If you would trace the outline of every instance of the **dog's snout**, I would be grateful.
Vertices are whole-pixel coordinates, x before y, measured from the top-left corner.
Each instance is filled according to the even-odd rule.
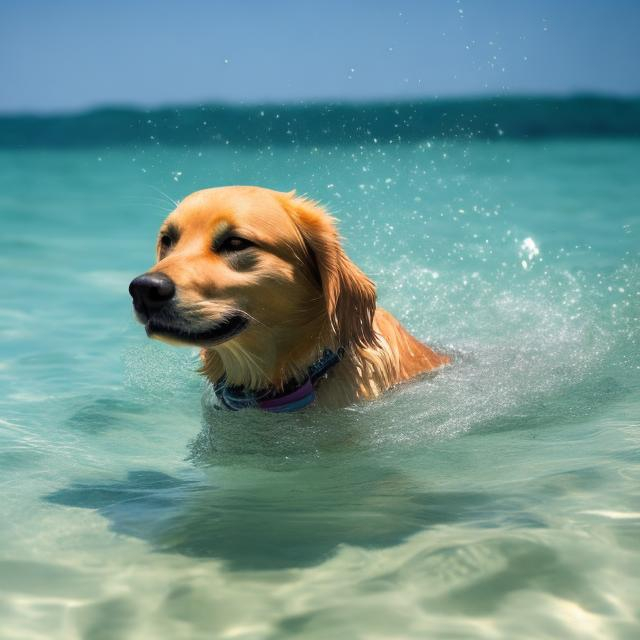
[[[155,273],[147,273],[137,277],[129,284],[129,292],[133,299],[133,303],[136,310],[142,313],[150,313],[161,308],[175,296],[175,284],[170,278],[161,272]]]

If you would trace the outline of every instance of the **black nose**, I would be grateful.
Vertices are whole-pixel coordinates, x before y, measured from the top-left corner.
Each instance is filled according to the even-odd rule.
[[[175,294],[175,286],[173,281],[162,272],[144,274],[134,279],[129,286],[129,291],[133,299],[133,303],[136,310],[141,313],[149,314],[162,308]]]

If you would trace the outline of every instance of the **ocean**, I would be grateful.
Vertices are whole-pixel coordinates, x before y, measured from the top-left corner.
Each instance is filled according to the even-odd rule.
[[[352,143],[169,145],[153,140],[134,144],[0,149],[1,296],[0,306],[0,637],[9,639],[238,638],[636,638],[640,633],[640,212],[640,139],[631,136],[503,138],[493,138],[367,139]],[[377,401],[336,411],[313,410],[291,415],[213,412],[198,367],[197,353],[148,340],[132,314],[127,283],[153,263],[156,230],[175,202],[198,188],[248,183],[306,194],[321,201],[339,220],[348,254],[378,283],[379,301],[420,338],[453,354],[455,364],[439,373],[393,390]]]

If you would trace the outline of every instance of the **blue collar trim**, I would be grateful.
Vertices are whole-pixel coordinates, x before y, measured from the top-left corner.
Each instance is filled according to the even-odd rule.
[[[308,367],[306,379],[301,383],[293,380],[286,384],[282,392],[277,393],[272,389],[259,390],[254,392],[246,390],[243,386],[228,385],[225,376],[219,379],[214,386],[215,393],[222,407],[234,411],[250,408],[257,408],[268,412],[281,413],[298,411],[314,402],[316,395],[316,383],[327,374],[329,370],[342,360],[345,350],[341,347],[335,352],[329,349],[325,349],[321,357]]]

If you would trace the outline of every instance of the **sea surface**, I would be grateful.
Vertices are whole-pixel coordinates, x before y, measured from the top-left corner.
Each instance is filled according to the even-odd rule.
[[[0,638],[59,639],[502,638],[639,638],[640,630],[640,139],[444,140],[403,144],[382,140],[354,145],[167,147],[149,142],[136,148],[0,150]],[[339,218],[348,253],[378,284],[380,302],[424,340],[454,355],[454,364],[437,375],[400,387],[374,402],[337,411],[312,410],[290,416],[212,411],[194,352],[149,341],[132,316],[127,283],[153,263],[156,230],[175,202],[198,188],[233,184],[255,184],[316,197]]]

